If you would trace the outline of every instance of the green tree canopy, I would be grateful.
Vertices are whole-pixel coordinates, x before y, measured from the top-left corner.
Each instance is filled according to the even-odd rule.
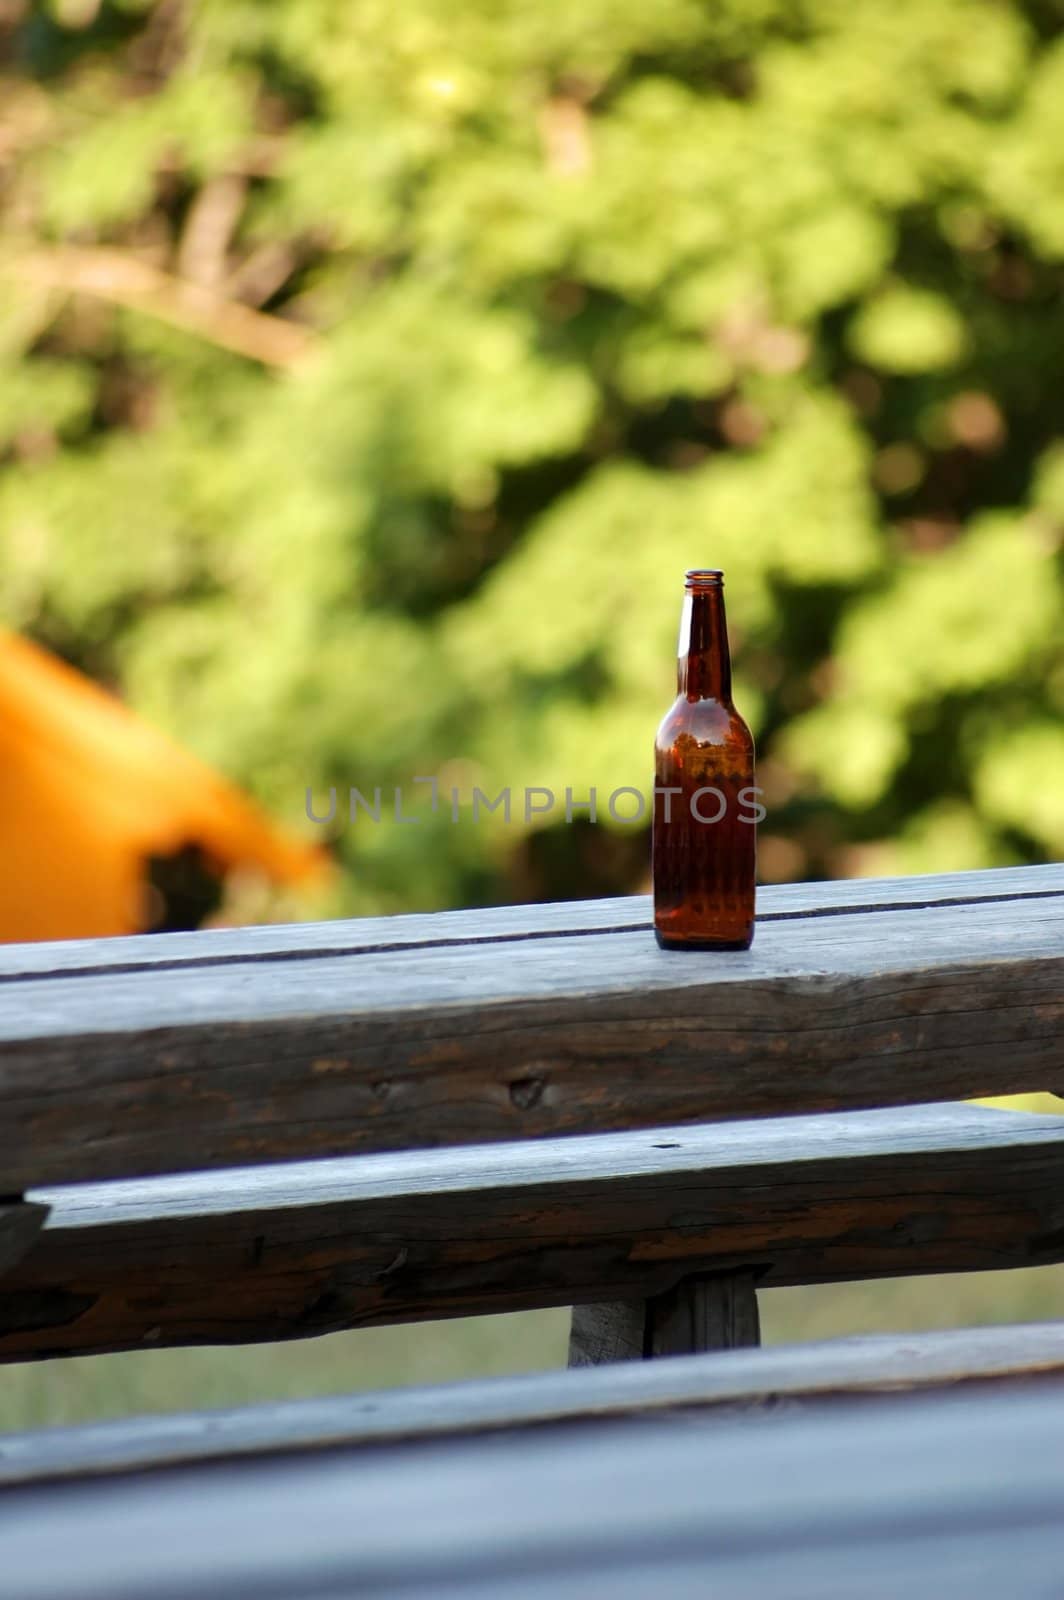
[[[1064,37],[1053,1],[698,0],[540,0],[270,0],[13,0],[0,16],[0,604],[6,621],[60,650],[298,825],[306,789],[386,786],[441,772],[458,786],[648,787],[653,730],[669,699],[681,573],[688,564],[726,568],[739,704],[756,731],[769,812],[761,854],[766,877],[958,868],[1039,858],[1064,851],[1060,534],[1064,521]],[[638,880],[646,844],[621,827],[536,835],[519,820],[453,827],[446,810],[416,827],[359,825],[339,832],[349,910],[625,888]]]

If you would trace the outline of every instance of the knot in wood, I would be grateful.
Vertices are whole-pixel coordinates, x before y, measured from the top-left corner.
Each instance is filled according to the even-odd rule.
[[[512,1103],[519,1109],[530,1109],[536,1106],[542,1098],[546,1085],[546,1079],[542,1077],[527,1077],[512,1081],[509,1085],[509,1092]]]

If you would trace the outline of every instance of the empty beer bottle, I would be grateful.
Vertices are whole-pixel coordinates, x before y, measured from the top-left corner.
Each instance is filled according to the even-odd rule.
[[[696,569],[686,574],[678,653],[678,697],[659,727],[655,747],[655,798],[652,842],[655,933],[659,944],[666,948],[743,949],[750,946],[754,931],[756,821],[760,810],[754,783],[754,747],[751,732],[732,704],[730,660],[723,595],[723,574],[718,570]]]

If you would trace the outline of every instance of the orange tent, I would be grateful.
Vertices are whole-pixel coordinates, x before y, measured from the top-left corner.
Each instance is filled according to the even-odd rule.
[[[135,715],[116,698],[49,653],[18,636],[0,631],[0,940],[35,940],[141,932],[148,924],[148,859],[194,849],[220,877],[236,866],[255,866],[277,882],[295,883],[325,876],[331,867],[323,850],[288,838],[235,787]]]

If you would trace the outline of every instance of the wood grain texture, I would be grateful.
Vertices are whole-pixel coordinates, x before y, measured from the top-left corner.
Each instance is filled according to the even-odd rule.
[[[686,1416],[512,1431],[489,1438],[309,1455],[295,1461],[247,1463],[7,1491],[0,1506],[6,1592],[24,1600],[138,1600],[146,1594],[187,1597],[315,1597],[345,1595],[464,1596],[479,1600],[591,1600],[599,1595],[756,1598],[784,1594],[791,1600],[897,1600],[898,1594],[966,1596],[966,1600],[1044,1600],[1059,1592],[1064,1547],[1064,1385],[1046,1383],[982,1396],[978,1407],[960,1394],[896,1396],[889,1405],[854,1402],[749,1420]]]
[[[1014,1389],[1052,1377],[1064,1381],[1064,1322],[854,1337],[767,1348],[739,1349],[654,1362],[633,1359],[574,1370],[284,1401],[220,1410],[170,1414],[0,1434],[0,1486],[256,1457],[273,1458],[309,1450],[483,1435],[501,1430],[559,1424],[575,1427],[597,1419],[651,1418],[673,1412],[726,1418],[736,1411],[794,1410],[811,1402],[821,1405],[860,1396],[889,1398],[906,1391],[961,1389],[972,1396],[1001,1385]]]
[[[172,967],[266,960],[311,959],[431,945],[513,941],[556,936],[578,937],[593,932],[653,930],[650,895],[477,908],[441,912],[106,938],[8,944],[0,950],[0,984],[30,977],[150,970]],[[1062,893],[1061,866],[1040,865],[945,874],[926,874],[900,878],[847,880],[758,886],[757,914],[765,924],[811,914],[833,915],[876,908],[884,910],[1041,898]]]
[[[647,1359],[752,1346],[760,1343],[760,1325],[754,1273],[745,1271],[685,1276],[662,1294],[645,1301],[628,1300],[573,1306],[568,1361],[570,1367],[588,1366],[626,1360]]]
[[[750,1271],[763,1286],[1048,1263],[1064,1258],[1064,1120],[958,1106],[829,1115],[475,1148],[416,1152],[36,1192],[53,1209],[37,1245],[4,1279],[0,1308],[0,1359],[178,1344],[242,1342],[320,1334],[346,1327],[659,1295],[692,1272]]]
[[[647,1303],[646,1355],[655,1358],[755,1346],[760,1343],[760,1325],[756,1289],[757,1276],[750,1271],[687,1276],[663,1294]]]
[[[472,932],[495,924],[484,913],[453,913],[465,923],[421,919],[421,935],[341,932],[333,953],[291,935],[291,949],[263,950],[256,930],[206,938],[205,955],[114,964],[116,940],[80,952],[74,968],[30,972],[24,946],[4,954],[9,980],[0,982],[0,1166],[9,1188],[289,1159],[661,1125],[665,1123],[1059,1088],[1064,1077],[1064,867],[899,882],[874,893],[861,883],[836,883],[763,915],[752,951],[722,954],[659,951],[646,927],[601,926],[617,905],[515,909],[512,933]]]
[[[622,1300],[573,1306],[568,1352],[569,1368],[590,1367],[617,1362],[640,1361],[644,1359],[647,1306],[643,1300]]]

